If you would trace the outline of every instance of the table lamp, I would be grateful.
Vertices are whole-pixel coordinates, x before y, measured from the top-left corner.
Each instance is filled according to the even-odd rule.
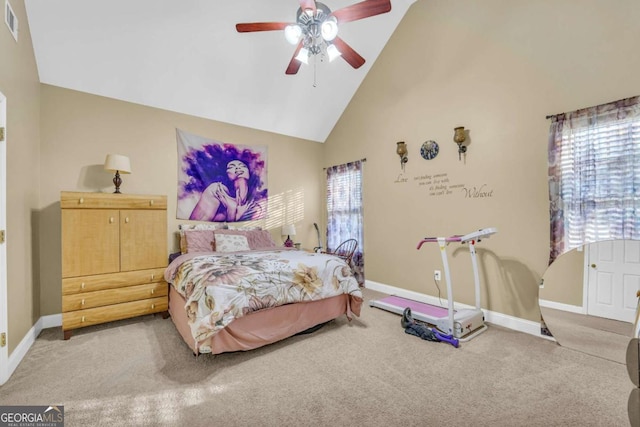
[[[105,162],[104,169],[110,171],[115,171],[115,177],[113,178],[113,182],[115,186],[115,190],[114,193],[120,194],[120,185],[123,183],[120,177],[120,173],[127,174],[131,173],[130,161],[128,157],[122,155],[116,154],[107,154]]]
[[[292,224],[288,225],[283,225],[281,235],[283,236],[287,235],[287,238],[284,243],[285,248],[286,247],[292,247],[295,245],[294,244],[290,237],[295,235],[296,233],[295,226]]]

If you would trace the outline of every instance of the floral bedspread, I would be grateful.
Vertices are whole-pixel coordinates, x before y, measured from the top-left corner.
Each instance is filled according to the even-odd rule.
[[[362,299],[362,293],[350,269],[343,260],[332,255],[277,249],[279,250],[224,253],[218,252],[182,255],[174,260],[165,271],[165,278],[187,301],[185,307],[194,339],[198,342],[213,335],[237,318],[254,311],[291,303],[318,300],[342,294],[348,294]]]

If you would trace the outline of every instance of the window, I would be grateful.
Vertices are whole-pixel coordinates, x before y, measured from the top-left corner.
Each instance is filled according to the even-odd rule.
[[[359,283],[364,283],[363,238],[363,210],[362,187],[362,160],[332,167],[327,169],[327,247],[329,251],[335,249],[342,242],[349,239],[355,239],[359,243],[351,263]]]
[[[549,184],[551,224],[551,248],[550,263],[562,253],[589,243],[605,240],[639,239],[640,233],[640,96],[560,115],[552,117],[549,144]]]

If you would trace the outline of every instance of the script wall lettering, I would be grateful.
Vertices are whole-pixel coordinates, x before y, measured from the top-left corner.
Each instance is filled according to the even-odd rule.
[[[471,199],[488,198],[493,197],[494,191],[485,183],[477,185],[469,185],[461,183],[452,182],[447,173],[442,173],[438,174],[426,174],[414,176],[412,182],[416,184],[419,189],[426,190],[428,196],[440,197],[453,195],[462,197],[466,199]],[[411,181],[402,173],[395,179],[394,183],[408,184]]]

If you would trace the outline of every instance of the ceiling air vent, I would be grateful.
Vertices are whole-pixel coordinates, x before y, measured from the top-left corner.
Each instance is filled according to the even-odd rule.
[[[17,43],[18,37],[18,21],[8,1],[9,0],[5,0],[5,22]]]

